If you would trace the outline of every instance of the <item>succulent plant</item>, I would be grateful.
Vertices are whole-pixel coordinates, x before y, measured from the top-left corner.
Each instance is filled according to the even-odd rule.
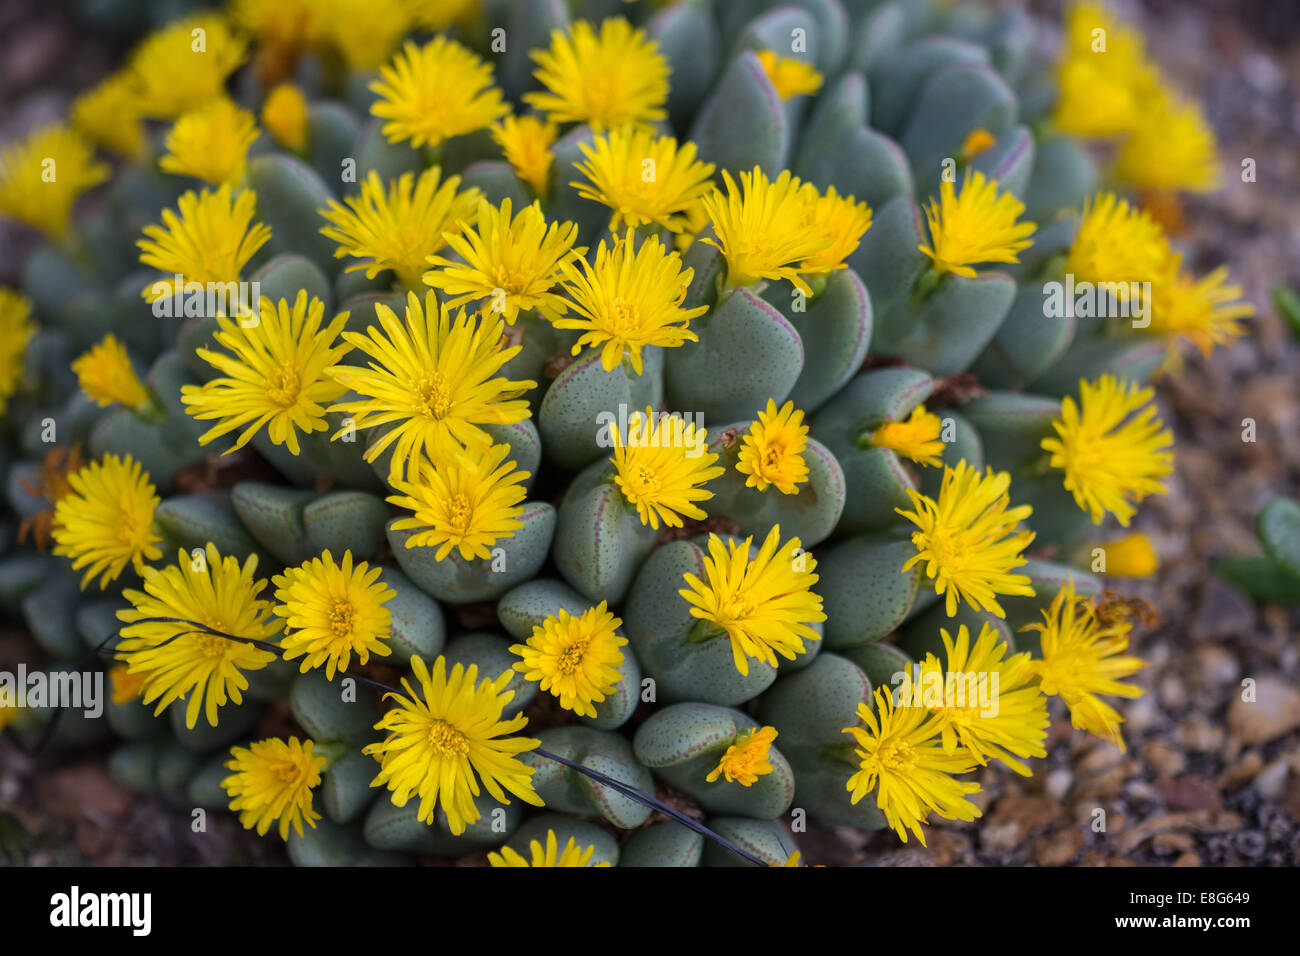
[[[1139,668],[1110,578],[1152,570],[1145,539],[1101,539],[1097,527],[1162,490],[1173,459],[1147,382],[1191,329],[1229,342],[1247,310],[1202,302],[1159,223],[1124,195],[1104,191],[1089,140],[1151,131],[1081,123],[1074,73],[1091,65],[1076,36],[1105,12],[1079,5],[1061,55],[1044,56],[1028,15],[927,0],[691,0],[613,4],[482,0],[452,24],[415,18],[403,4],[308,3],[315,40],[279,36],[251,3],[163,27],[61,127],[0,162],[0,210],[45,232],[17,291],[0,291],[5,496],[0,601],[20,613],[54,669],[110,667],[113,695],[102,722],[60,713],[54,744],[114,738],[113,775],[179,805],[234,808],[245,826],[278,830],[296,864],[390,864],[491,852],[495,862],[677,866],[787,863],[807,822],[922,834],[926,817],[972,820],[967,773],[983,763],[1043,755],[1048,695],[1064,697],[1077,726],[1120,743],[1119,716],[1099,695],[1135,695],[1132,684],[1071,678],[1070,662],[1100,653],[1121,677]],[[946,668],[947,677],[996,674],[1023,705],[997,727],[903,692]],[[930,773],[947,796],[909,816],[878,781],[897,788]],[[303,738],[252,740],[259,713],[285,701]],[[0,720],[30,742],[50,716],[9,707]],[[1200,188],[1193,182],[1151,183],[1132,156],[1118,170],[1142,190]],[[290,798],[272,814],[255,784],[275,778]],[[900,772],[885,752],[906,742],[924,755]],[[100,199],[71,219],[72,201],[92,186]],[[43,155],[58,161],[58,181],[41,185]],[[359,18],[386,27],[352,36]]]

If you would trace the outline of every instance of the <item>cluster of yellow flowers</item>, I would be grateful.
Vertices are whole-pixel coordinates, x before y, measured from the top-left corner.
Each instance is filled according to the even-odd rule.
[[[436,560],[481,560],[520,528],[527,475],[484,428],[527,419],[533,382],[500,374],[520,349],[510,327],[531,320],[582,333],[572,353],[598,349],[602,369],[641,374],[644,349],[696,342],[690,326],[709,306],[683,307],[694,276],[680,255],[696,238],[718,247],[726,265],[716,296],[782,279],[809,296],[857,247],[873,216],[867,204],[781,173],[721,171],[654,125],[666,118],[669,66],[656,44],[622,18],[574,24],[532,55],[542,89],[523,98],[537,113],[514,116],[484,59],[445,35],[392,52],[414,25],[438,30],[469,15],[471,4],[237,1],[232,22],[258,39],[258,68],[271,87],[303,49],[331,49],[353,67],[379,67],[373,110],[390,142],[407,142],[434,158],[447,138],[487,129],[537,202],[495,206],[436,165],[385,182],[373,171],[350,197],[321,209],[322,233],[369,278],[388,271],[407,293],[403,316],[383,304],[363,334],[311,297],[257,303],[256,316],[219,316],[214,347],[197,351],[221,376],[181,391],[188,414],[213,424],[200,443],[237,432],[231,452],[261,432],[293,454],[338,411],[372,436],[365,459],[388,457],[387,475],[410,547],[435,548]],[[209,724],[278,653],[330,677],[389,652],[390,614],[379,568],[327,552],[273,577],[268,601],[252,555],[242,563],[212,546],[158,569],[157,493],[138,462],[111,454],[76,471],[54,507],[55,550],[104,587],[132,564],[143,590],[127,589],[119,656],[130,692],[161,710],[183,699],[189,727],[202,710]],[[140,261],[165,277],[142,292],[150,300],[178,292],[172,280],[232,282],[271,236],[244,176],[259,120],[224,96],[225,80],[248,57],[247,41],[221,17],[206,15],[165,29],[144,42],[127,66],[76,103],[70,127],[42,131],[0,160],[0,210],[62,240],[76,196],[108,175],[83,137],[136,162],[148,157],[145,118],[172,121],[158,168],[213,186],[185,193],[140,240]],[[1119,715],[1098,696],[1140,693],[1119,680],[1142,665],[1126,655],[1129,625],[1106,620],[1067,584],[1044,613],[1041,659],[1007,652],[993,628],[943,636],[947,661],[928,657],[923,674],[999,673],[1002,707],[994,718],[954,705],[902,706],[880,690],[852,729],[860,768],[846,783],[855,803],[870,792],[904,840],[927,816],[972,820],[974,784],[954,779],[994,758],[1027,775],[1020,758],[1044,755],[1047,693],[1063,697],[1077,726],[1122,744]],[[520,754],[538,747],[521,716],[505,718],[510,677],[418,658],[378,726],[387,736],[366,748],[398,807],[418,795],[420,820],[442,808],[455,834],[478,819],[477,793],[541,805]],[[941,420],[922,406],[874,430],[869,443],[944,472],[936,499],[911,491],[914,554],[900,570],[921,567],[952,617],[961,603],[1004,617],[998,595],[1033,595],[1025,574],[1029,507],[1010,505],[1010,475],[942,464]],[[694,424],[647,409],[613,432],[612,479],[629,506],[650,529],[702,520],[724,457],[761,494],[797,495],[809,477],[804,411],[769,399],[744,435],[711,451]],[[729,640],[736,669],[798,656],[824,619],[815,559],[776,526],[759,545],[709,536],[703,578],[686,573],[681,594],[704,633]],[[1043,458],[1097,524],[1109,513],[1127,527],[1142,497],[1162,492],[1173,459],[1149,389],[1106,375],[1065,399]],[[1108,192],[1085,205],[1066,268],[1081,278],[1112,282],[1160,275],[1152,328],[1208,348],[1236,336],[1248,310],[1221,271],[1198,280],[1183,272],[1159,225]],[[1106,59],[1093,61],[1084,40],[1096,11],[1085,3],[1073,12],[1057,124],[1067,129],[1085,112],[1106,122],[1080,134],[1124,137],[1118,167],[1139,186],[1205,186],[1207,164],[1187,158],[1179,181],[1145,179],[1153,135],[1165,151],[1202,138],[1185,105],[1162,93],[1162,128],[1133,99],[1156,81],[1131,33],[1110,26]],[[512,648],[516,670],[575,714],[588,714],[613,691],[624,656],[620,621],[603,602],[576,616],[560,610]],[[1015,263],[1037,227],[1019,219],[1024,205],[977,171],[945,183],[926,209],[932,271],[971,277],[980,263]],[[295,738],[234,748],[226,786],[245,826],[289,832],[315,823],[311,794],[330,758]],[[574,223],[547,221],[541,206],[553,187],[553,146],[562,127],[577,122],[594,130],[573,188],[610,210],[609,241],[580,248]],[[154,400],[111,335],[73,364],[83,390],[95,401],[142,409]],[[31,308],[21,297],[0,289],[0,407],[16,386]],[[737,736],[708,778],[749,786],[769,771],[773,726]],[[286,149],[303,149],[306,105],[297,88],[280,84],[267,95],[260,122]],[[807,64],[765,51],[758,59],[782,99],[816,93],[823,78]],[[554,834],[527,859],[507,850],[492,865],[585,865],[592,850],[558,846]],[[62,169],[55,191],[29,188],[47,155]],[[1105,79],[1104,111],[1093,85]]]

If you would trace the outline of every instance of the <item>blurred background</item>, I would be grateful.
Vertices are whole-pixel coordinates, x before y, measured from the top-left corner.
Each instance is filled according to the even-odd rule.
[[[1218,135],[1225,177],[1220,192],[1185,200],[1187,261],[1198,273],[1223,262],[1258,310],[1249,335],[1205,362],[1194,360],[1158,388],[1165,421],[1175,430],[1177,465],[1166,496],[1147,499],[1137,523],[1161,555],[1161,571],[1128,591],[1159,609],[1160,623],[1135,639],[1134,650],[1150,664],[1134,679],[1148,694],[1123,706],[1128,751],[1071,731],[1067,718],[1055,712],[1047,757],[1028,780],[1000,770],[985,772],[976,800],[985,812],[978,824],[934,826],[927,847],[899,845],[892,832],[818,831],[799,836],[806,860],[831,865],[1300,865],[1300,611],[1256,603],[1212,572],[1218,560],[1259,553],[1253,522],[1265,503],[1300,490],[1300,334],[1273,307],[1274,287],[1300,284],[1300,2],[1290,0],[1112,0],[1110,7],[1144,31],[1152,55],[1184,91],[1201,100]],[[33,758],[0,741],[0,863],[189,864],[282,863],[282,847],[241,830],[232,815],[212,815],[205,834],[192,834],[187,815],[132,795],[106,775],[103,753],[49,753]],[[110,71],[149,24],[144,9],[167,10],[168,3],[143,4],[135,22],[105,19],[100,3],[0,0],[0,145],[62,113],[71,97]],[[14,226],[0,222],[0,284],[14,284],[32,238]],[[0,625],[0,669],[39,658],[38,651],[14,621]],[[1026,6],[1045,20],[1043,44],[1053,45],[1064,4],[1057,0],[1005,1],[1000,6]],[[1237,174],[1245,157],[1255,159],[1257,181],[1246,184]],[[1243,703],[1240,688],[1247,677],[1255,682],[1257,703]],[[1088,827],[1097,807],[1107,811],[1104,833]],[[1243,418],[1257,423],[1257,441],[1242,441]]]

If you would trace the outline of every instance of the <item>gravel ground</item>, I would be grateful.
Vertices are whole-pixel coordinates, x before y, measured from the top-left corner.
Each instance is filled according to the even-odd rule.
[[[1150,0],[1123,6],[1144,22],[1155,56],[1182,87],[1202,99],[1219,134],[1227,179],[1221,192],[1186,203],[1188,262],[1201,270],[1225,261],[1259,311],[1251,336],[1161,384],[1161,401],[1177,439],[1177,468],[1167,496],[1149,500],[1137,522],[1163,557],[1159,575],[1131,589],[1158,608],[1164,622],[1135,638],[1135,650],[1151,664],[1134,679],[1148,694],[1124,706],[1127,753],[1071,730],[1066,715],[1055,711],[1046,757],[1028,780],[996,768],[983,773],[979,823],[932,827],[928,848],[899,844],[893,833],[815,830],[798,837],[809,862],[833,865],[1300,865],[1300,654],[1297,611],[1256,607],[1208,571],[1219,557],[1258,551],[1251,528],[1258,509],[1278,494],[1296,495],[1300,476],[1300,350],[1268,301],[1276,283],[1300,281],[1300,5],[1262,0]],[[0,862],[128,864],[283,863],[279,842],[249,836],[226,814],[211,814],[207,834],[192,834],[189,815],[136,796],[107,777],[102,752],[50,754],[34,759],[0,743]],[[14,106],[0,122],[0,141],[62,108],[68,89],[84,88],[118,56],[58,17],[31,17],[34,2],[5,4],[0,20],[0,100]],[[0,282],[13,283],[27,240],[15,230],[0,227]],[[0,668],[38,656],[24,633],[9,629],[0,636]],[[1245,156],[1257,160],[1257,183],[1241,183],[1232,174]],[[1242,419],[1257,422],[1258,441],[1242,442]],[[1254,680],[1256,702],[1241,700],[1242,680]],[[1047,13],[1060,8],[1054,0],[1033,4]]]

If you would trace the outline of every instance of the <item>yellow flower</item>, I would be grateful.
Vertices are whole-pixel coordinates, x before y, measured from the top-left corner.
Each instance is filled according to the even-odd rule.
[[[60,123],[35,131],[19,144],[6,148],[0,156],[0,214],[14,219],[38,230],[51,239],[61,239],[68,234],[73,206],[82,192],[108,179],[109,167],[95,158],[93,150],[80,134]]]
[[[960,152],[962,162],[968,162],[997,144],[997,138],[989,131],[981,127],[973,130],[965,137]]]
[[[812,290],[799,275],[805,261],[829,247],[832,241],[826,236],[807,232],[803,226],[807,217],[807,195],[801,181],[785,170],[772,182],[757,165],[751,173],[740,173],[740,190],[727,170],[722,171],[727,194],[715,190],[703,197],[702,202],[716,237],[701,240],[719,248],[727,262],[727,276],[724,292],[742,286],[754,285],[763,279],[788,279],[807,296]]]
[[[428,291],[423,309],[415,293],[408,293],[404,323],[384,304],[375,304],[379,327],[370,326],[365,335],[344,331],[345,340],[372,358],[368,368],[338,365],[330,372],[342,386],[359,394],[359,399],[346,399],[329,409],[351,415],[355,429],[392,425],[366,452],[366,460],[373,461],[394,444],[390,475],[399,476],[403,467],[422,448],[434,463],[459,453],[460,447],[490,445],[490,436],[479,426],[487,424],[512,424],[530,416],[528,401],[519,397],[537,385],[532,380],[514,381],[496,375],[520,350],[520,346],[503,347],[504,324],[500,316],[488,312],[476,322],[462,311],[455,316]],[[342,429],[332,437],[336,440],[346,432]]]
[[[1156,82],[1156,72],[1147,61],[1141,36],[1135,31],[1116,22],[1102,4],[1079,1],[1071,5],[1067,18],[1066,45],[1057,68],[1059,96],[1053,118],[1059,129],[1077,136],[1111,138],[1127,132],[1140,123]]]
[[[130,457],[106,454],[101,462],[91,462],[68,477],[70,492],[56,502],[53,533],[56,544],[54,553],[71,558],[74,571],[87,567],[81,582],[82,590],[98,574],[101,590],[118,577],[129,562],[142,577],[147,573],[144,562],[158,559],[162,552],[156,545],[162,539],[154,527],[154,512],[160,501],[153,485],[139,463]]]
[[[1152,576],[1159,568],[1159,558],[1146,535],[1138,532],[1095,546],[1103,551],[1105,563],[1103,573],[1114,576],[1138,578]]]
[[[230,751],[233,758],[224,765],[233,772],[220,783],[230,796],[230,809],[238,813],[241,825],[263,836],[277,820],[280,838],[287,841],[291,826],[300,839],[304,834],[303,821],[313,828],[321,817],[312,808],[312,790],[321,783],[321,771],[326,765],[326,756],[313,754],[313,740],[300,741],[295,735],[287,740],[272,738],[254,742],[247,747],[233,746]]]
[[[843,729],[855,739],[859,770],[845,784],[854,805],[875,789],[877,805],[902,841],[907,842],[909,828],[923,846],[927,844],[922,826],[932,811],[942,818],[970,822],[982,814],[966,797],[981,790],[978,784],[958,781],[953,776],[972,771],[977,764],[965,750],[948,753],[939,739],[945,719],[922,707],[895,707],[887,688],[877,688],[874,693],[875,712],[864,702],[859,703],[857,713],[862,725]]]
[[[942,465],[940,456],[946,444],[940,438],[942,430],[942,421],[938,416],[927,411],[923,404],[914,407],[909,418],[899,422],[883,422],[872,434],[869,441],[871,447],[887,448],[899,455],[923,466],[938,467]]]
[[[168,133],[165,144],[168,151],[158,162],[164,172],[195,177],[216,185],[226,184],[237,185],[244,175],[246,154],[258,134],[254,116],[223,97],[183,114]]]
[[[1187,190],[1205,192],[1215,189],[1220,175],[1215,136],[1198,104],[1171,93],[1158,96],[1154,107],[1145,106],[1136,127],[1125,137],[1116,156],[1115,174],[1121,179],[1141,189]]]
[[[648,406],[644,412],[634,412],[628,419],[628,436],[621,435],[616,425],[609,426],[614,449],[615,482],[626,500],[636,507],[642,524],[657,529],[661,520],[667,527],[682,527],[681,516],[701,520],[707,515],[694,503],[712,498],[714,493],[701,486],[724,473],[724,468],[713,466],[719,456],[707,451],[705,431],[681,416],[658,413]]]
[[[964,624],[959,627],[956,640],[944,629],[940,631],[946,656],[943,662],[929,653],[921,666],[919,687],[912,683],[912,673],[904,672],[905,678],[898,690],[900,705],[921,706],[942,717],[942,740],[945,753],[965,752],[982,766],[997,758],[1021,776],[1032,776],[1029,768],[1016,757],[1045,757],[1044,743],[1049,722],[1045,696],[1039,691],[1028,652],[1005,657],[1007,646],[996,629],[986,622],[972,645],[970,633]]]
[[[361,667],[368,663],[370,653],[383,658],[392,652],[386,643],[391,631],[391,612],[383,605],[397,595],[395,591],[379,579],[382,568],[360,561],[354,567],[351,550],[345,552],[340,566],[327,548],[323,554],[272,578],[278,603],[272,612],[285,619],[286,630],[281,642],[285,661],[303,657],[299,670],[304,673],[325,664],[326,678],[332,681],[336,672],[347,671],[354,651]]]
[[[808,625],[826,620],[821,597],[810,590],[819,578],[814,572],[817,562],[803,549],[797,536],[780,546],[780,525],[773,527],[756,556],[750,559],[752,536],[740,542],[729,539],[725,547],[718,535],[710,533],[704,567],[707,584],[689,572],[683,576],[689,587],[678,592],[691,606],[691,615],[725,633],[731,643],[734,663],[739,673],[747,676],[749,657],[777,667],[776,652],[791,660],[805,651],[804,640],[819,640],[821,636]]]
[[[945,178],[941,184],[939,201],[929,200],[926,212],[930,244],[917,247],[931,259],[936,272],[951,272],[959,276],[975,277],[974,265],[993,262],[1018,263],[1018,253],[1033,244],[1029,238],[1036,230],[1036,224],[1018,221],[1025,205],[1009,192],[998,193],[999,185],[995,180],[987,179],[982,172],[967,168],[960,193],[956,192],[951,181]]]
[[[305,49],[320,47],[330,0],[232,0],[230,12],[234,22],[258,40],[257,71],[262,82],[268,86],[296,72],[299,57]],[[360,23],[356,28],[364,31],[367,27]]]
[[[1101,623],[1091,600],[1076,595],[1072,583],[1067,583],[1055,597],[1049,609],[1043,611],[1044,622],[1027,625],[1021,630],[1037,630],[1041,635],[1042,659],[1031,662],[1044,693],[1061,696],[1069,708],[1073,726],[1112,742],[1124,752],[1125,745],[1119,725],[1124,719],[1097,695],[1111,695],[1134,699],[1143,695],[1140,688],[1121,681],[1147,665],[1138,658],[1127,655],[1130,625],[1127,621]]]
[[[501,149],[506,160],[512,167],[518,177],[530,187],[535,195],[545,197],[549,191],[549,179],[554,157],[552,147],[558,135],[558,124],[530,115],[508,116],[492,127],[492,139]]]
[[[670,68],[657,43],[647,38],[643,30],[634,27],[623,17],[604,19],[598,32],[587,20],[577,20],[566,31],[552,30],[550,49],[530,51],[530,56],[538,65],[534,74],[547,91],[524,94],[523,100],[558,123],[588,123],[595,132],[630,124],[646,127],[668,116],[664,108],[668,94]]]
[[[408,289],[419,288],[428,257],[446,245],[445,233],[462,231],[473,224],[482,194],[475,186],[458,193],[461,177],[452,176],[441,182],[441,167],[433,166],[420,173],[418,179],[410,171],[391,181],[386,192],[378,173],[372,170],[361,184],[361,196],[346,197],[346,206],[334,200],[318,213],[331,224],[320,229],[323,235],[340,243],[334,254],[337,259],[349,256],[363,260],[346,271],[365,270],[367,278],[373,278],[385,269],[391,269]]]
[[[833,186],[829,186],[825,194],[820,194],[812,184],[804,184],[806,202],[803,228],[811,234],[829,239],[829,244],[805,259],[800,271],[805,275],[822,275],[845,267],[844,260],[856,250],[862,237],[871,225],[872,211],[865,202],[857,203],[852,196],[840,197]]]
[[[745,787],[753,785],[759,777],[772,772],[773,767],[769,759],[770,746],[778,734],[774,727],[766,726],[760,728],[752,728],[737,736],[720,759],[718,764],[706,777],[707,782],[714,782],[723,775],[727,782],[736,782]]]
[[[256,194],[249,189],[233,194],[230,185],[222,185],[215,193],[205,190],[200,194],[189,190],[178,199],[179,216],[169,208],[162,211],[162,224],[144,227],[145,238],[136,242],[141,251],[140,262],[161,271],[165,276],[144,289],[142,295],[149,302],[180,293],[186,284],[231,283],[238,280],[243,267],[272,235],[269,226],[253,222],[256,210]],[[180,284],[175,278],[176,274],[182,277]]]
[[[803,455],[807,442],[808,426],[803,423],[803,411],[795,409],[792,401],[787,401],[778,412],[775,400],[769,399],[765,410],[760,412],[743,439],[736,470],[747,476],[746,485],[763,492],[772,484],[783,494],[799,494],[798,485],[808,480],[809,474]]]
[[[541,867],[588,867],[595,849],[594,845],[588,845],[585,849],[579,848],[574,837],[570,836],[564,848],[560,850],[555,832],[548,829],[545,849],[539,840],[531,840],[529,846],[532,858],[526,858],[509,846],[503,846],[500,852],[488,852],[489,866],[496,867],[536,868]],[[607,867],[611,865],[607,861],[595,864],[596,867]]]
[[[424,274],[424,283],[443,292],[448,309],[484,299],[483,310],[500,313],[508,325],[514,324],[521,310],[536,310],[548,318],[557,318],[567,309],[567,300],[552,290],[562,278],[563,264],[586,252],[585,247],[574,248],[579,229],[574,223],[548,224],[537,201],[525,207],[512,219],[512,201],[506,197],[499,209],[480,198],[475,226],[461,233],[449,232],[444,235],[449,248],[460,257],[456,259],[435,255],[427,260],[434,268]]]
[[[131,160],[142,160],[148,149],[148,142],[134,79],[129,72],[122,70],[108,76],[97,85],[74,101],[70,114],[71,123],[81,133],[97,145]]]
[[[606,601],[574,617],[562,608],[535,627],[525,644],[511,645],[510,652],[522,658],[512,666],[528,680],[539,682],[539,688],[558,698],[562,707],[580,715],[594,718],[598,715],[594,704],[604,701],[615,689],[620,677],[618,669],[625,660],[620,648],[629,642],[616,632],[623,622],[608,611]]]
[[[441,32],[453,26],[468,26],[474,22],[480,11],[482,0],[405,0],[414,24],[431,32]]]
[[[574,166],[589,181],[570,183],[582,197],[606,205],[613,210],[610,225],[612,231],[652,224],[661,225],[673,231],[681,230],[684,220],[682,212],[712,190],[711,176],[716,166],[696,160],[696,144],[688,142],[680,147],[672,136],[657,136],[647,128],[621,127],[595,137],[590,147],[584,142],[578,145],[587,160]]]
[[[1111,193],[1104,193],[1086,200],[1075,237],[1068,254],[1064,269],[1079,281],[1110,283],[1125,283],[1129,281],[1153,281],[1165,272],[1170,254],[1167,240],[1162,229],[1149,215]],[[1125,295],[1128,287],[1119,285],[1119,295]]]
[[[293,83],[281,83],[273,88],[267,96],[261,111],[261,122],[277,143],[296,152],[304,152],[308,143],[308,105],[301,89]]]
[[[679,253],[683,253],[694,243],[700,232],[710,225],[709,216],[701,197],[683,210],[679,224],[679,230],[674,237],[674,247]]]
[[[186,699],[186,727],[194,728],[201,709],[211,726],[218,726],[218,709],[229,701],[239,705],[249,682],[243,672],[263,669],[277,656],[247,641],[273,642],[279,628],[266,601],[257,599],[267,582],[253,577],[258,557],[250,555],[242,565],[234,556],[222,556],[210,541],[204,552],[179,550],[177,565],[160,570],[146,567],[143,572],[144,592],[128,589],[123,594],[132,607],[117,611],[118,619],[124,623],[116,658],[127,664],[131,673],[145,675],[144,704],[158,700],[155,716],[177,699]],[[231,640],[177,621],[195,622],[242,640]]]
[[[1255,315],[1254,305],[1242,300],[1242,287],[1227,282],[1229,275],[1227,267],[1221,266],[1199,279],[1181,268],[1181,256],[1173,256],[1166,274],[1153,284],[1151,318],[1148,333],[1170,336],[1170,364],[1177,365],[1177,345],[1182,341],[1189,342],[1207,359],[1215,347],[1230,345],[1232,340],[1245,334],[1245,329],[1240,320]]]
[[[398,519],[392,524],[395,530],[413,529],[417,532],[407,540],[406,547],[438,547],[434,560],[442,560],[455,548],[465,561],[491,558],[490,547],[499,540],[510,538],[521,528],[522,502],[527,494],[524,484],[530,473],[516,469],[516,461],[503,461],[511,450],[507,444],[476,446],[450,454],[438,465],[418,457],[412,461],[406,478],[390,476],[389,482],[398,494],[387,499],[390,503],[413,511],[412,516]]]
[[[6,411],[9,399],[16,393],[22,377],[26,347],[37,329],[31,319],[31,303],[25,296],[15,290],[0,286],[0,415]]]
[[[1136,510],[1134,506],[1148,494],[1164,494],[1165,488],[1160,479],[1172,471],[1172,432],[1163,428],[1153,401],[1154,390],[1105,374],[1093,384],[1081,379],[1079,403],[1067,396],[1062,403],[1061,418],[1052,424],[1057,436],[1042,439],[1041,447],[1051,455],[1049,466],[1064,471],[1064,487],[1072,493],[1079,507],[1089,512],[1094,523],[1100,524],[1107,512],[1113,513],[1122,526],[1127,527]]]
[[[319,299],[308,300],[306,290],[300,290],[292,306],[285,299],[275,303],[263,296],[257,318],[249,311],[237,321],[220,316],[214,338],[227,352],[198,348],[196,354],[223,375],[200,385],[182,385],[181,397],[188,414],[200,421],[217,421],[198,441],[202,445],[240,428],[244,429],[225,454],[242,447],[265,425],[272,444],[288,447],[291,454],[299,454],[299,432],[310,434],[327,430],[325,404],[339,397],[346,390],[326,372],[351,350],[337,339],[349,316],[345,311],[334,318],[328,326],[322,327],[324,306]]]
[[[812,65],[794,57],[782,57],[771,50],[762,50],[757,52],[759,62],[781,100],[785,101],[797,96],[813,95],[822,87],[823,75]]]
[[[534,771],[516,756],[540,745],[537,739],[512,736],[528,723],[522,714],[502,720],[503,709],[515,696],[507,688],[514,671],[507,670],[494,680],[486,677],[479,683],[477,666],[455,665],[448,676],[445,658],[438,656],[431,673],[418,655],[410,660],[421,693],[418,697],[405,677],[401,682],[406,694],[386,693],[398,705],[386,712],[374,728],[389,732],[384,742],[370,744],[362,751],[380,761],[381,769],[371,786],[388,785],[395,806],[404,807],[413,794],[420,797],[418,819],[433,824],[435,803],[445,812],[451,832],[456,836],[481,817],[474,799],[480,792],[479,782],[497,802],[510,803],[505,791],[534,806],[544,805],[529,781]]]
[[[399,42],[411,30],[411,16],[406,0],[327,0],[323,18],[323,31],[326,38],[338,50],[347,66],[353,70],[374,70],[389,58]]]
[[[372,114],[386,121],[381,132],[393,143],[408,141],[415,149],[427,144],[436,147],[449,138],[489,127],[509,111],[500,90],[493,85],[492,67],[467,48],[444,36],[437,36],[422,47],[409,40],[391,62],[380,69],[380,79],[371,83],[369,88],[379,96],[371,107]]]
[[[954,617],[960,598],[974,608],[1006,617],[995,595],[1034,595],[1028,576],[1009,573],[1027,562],[1022,553],[1035,536],[1019,524],[1033,512],[1030,506],[1008,507],[1009,473],[995,473],[990,467],[982,477],[962,459],[956,469],[945,467],[938,501],[908,488],[914,511],[895,510],[919,528],[910,536],[918,552],[901,567],[903,572],[924,561],[926,575],[935,581],[935,593],[946,596],[946,614]]]
[[[132,409],[144,407],[151,402],[148,392],[135,373],[125,346],[110,332],[104,339],[71,363],[72,370],[77,376],[81,389],[101,407],[106,407],[116,402]]]
[[[111,698],[113,703],[118,706],[123,706],[137,700],[140,696],[145,683],[145,676],[141,674],[131,674],[128,667],[123,664],[115,664],[109,670],[108,674],[111,686]]]
[[[688,327],[689,321],[707,312],[707,305],[688,310],[681,307],[694,273],[692,268],[683,268],[679,254],[669,250],[655,235],[645,239],[636,249],[634,234],[628,234],[608,248],[603,240],[598,247],[594,266],[585,258],[564,261],[565,291],[577,316],[551,319],[557,328],[584,331],[571,350],[577,356],[584,346],[601,347],[601,364],[605,371],[613,371],[626,357],[637,375],[643,372],[642,349],[647,346],[676,347],[699,338]]]
[[[802,866],[800,861],[801,855],[801,851],[795,851],[788,856],[784,863],[770,863],[768,867],[783,868],[798,868]]]
[[[177,21],[148,36],[134,52],[129,63],[142,113],[151,118],[172,119],[224,96],[226,78],[245,61],[247,43],[231,30],[224,18],[216,14],[201,14]]]

